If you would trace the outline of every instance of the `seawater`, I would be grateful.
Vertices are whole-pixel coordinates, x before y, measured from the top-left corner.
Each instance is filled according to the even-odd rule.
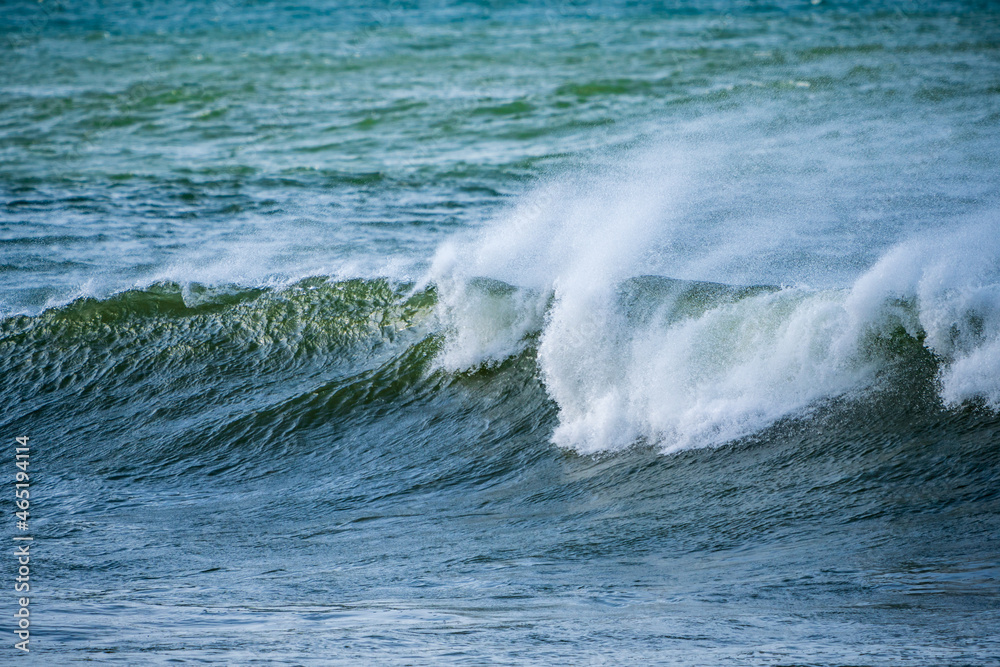
[[[12,621],[4,659],[31,664],[418,664],[975,665],[1000,663],[1000,212],[1000,15],[992,3],[704,2],[257,3],[256,2],[5,3],[0,27],[0,437],[31,436],[32,653],[16,655]],[[0,602],[13,619],[13,592]]]

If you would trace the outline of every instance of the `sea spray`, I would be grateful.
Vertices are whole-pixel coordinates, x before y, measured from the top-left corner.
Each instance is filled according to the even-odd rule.
[[[547,392],[559,407],[559,423],[552,436],[553,443],[585,453],[620,449],[644,440],[666,451],[720,444],[756,432],[786,417],[801,416],[818,403],[846,395],[858,397],[883,388],[886,373],[921,346],[937,360],[940,398],[951,407],[975,399],[996,407],[1000,401],[1000,310],[997,226],[990,218],[959,224],[943,241],[939,230],[926,231],[888,246],[878,262],[845,285],[819,288],[802,285],[749,286],[674,279],[705,265],[703,260],[690,262],[668,250],[711,234],[688,220],[699,200],[683,167],[695,164],[689,152],[673,152],[669,160],[649,151],[626,156],[625,167],[588,177],[568,176],[545,183],[467,243],[451,242],[440,249],[428,280],[441,290],[436,312],[447,334],[439,364],[454,371],[495,363],[522,350],[537,337],[536,363]],[[721,223],[717,243],[700,244],[716,265],[735,264],[747,252],[721,233],[732,229]],[[893,342],[902,336],[911,341],[901,347]],[[704,164],[691,168],[704,179]]]
[[[981,400],[994,409],[1000,408],[1000,220],[994,212],[979,217],[946,233],[924,234],[894,247],[868,272],[854,284],[849,305],[858,321],[869,321],[879,316],[886,303],[901,299],[914,304],[909,316],[901,320],[910,335],[919,339],[942,363],[939,375],[941,399],[954,408],[966,400]]]

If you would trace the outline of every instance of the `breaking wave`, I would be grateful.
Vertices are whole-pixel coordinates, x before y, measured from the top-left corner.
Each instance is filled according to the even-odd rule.
[[[992,217],[960,221],[887,245],[877,262],[844,284],[815,287],[800,279],[791,284],[744,284],[663,277],[691,275],[706,264],[703,257],[685,256],[685,247],[704,247],[714,228],[689,223],[693,199],[682,185],[663,186],[662,175],[677,165],[662,162],[599,179],[565,179],[539,189],[474,239],[441,247],[428,280],[441,290],[436,312],[447,337],[437,363],[452,372],[493,365],[530,347],[535,351],[538,372],[560,415],[552,441],[585,454],[620,449],[640,441],[653,443],[665,451],[720,444],[749,434],[833,399],[855,397],[913,382],[913,375],[932,365],[935,399],[952,408],[971,402],[1000,409],[1000,226]],[[716,265],[740,266],[753,259],[752,251],[722,236],[731,230],[721,222],[714,229],[721,239],[710,248],[732,255]],[[765,273],[800,267],[801,247],[777,254]],[[765,224],[746,232],[758,238]]]

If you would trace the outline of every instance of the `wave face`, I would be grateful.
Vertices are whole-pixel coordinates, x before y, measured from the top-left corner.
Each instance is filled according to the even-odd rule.
[[[375,405],[386,420],[414,400],[439,404],[456,387],[476,378],[484,405],[494,400],[493,391],[511,381],[531,387],[535,398],[508,410],[537,424],[554,444],[588,455],[643,445],[667,453],[743,440],[786,422],[806,424],[818,414],[848,412],[873,400],[904,412],[919,404],[932,411],[980,409],[993,414],[1000,408],[998,301],[996,243],[983,226],[969,226],[947,247],[919,240],[897,246],[849,289],[760,286],[743,287],[641,275],[604,286],[587,281],[573,289],[562,280],[546,291],[515,287],[495,279],[450,280],[424,287],[387,281],[310,279],[282,289],[211,288],[163,283],[102,300],[84,299],[39,315],[6,319],[0,331],[8,419],[15,422],[39,410],[57,423],[70,413],[89,423],[112,412],[127,430],[148,430],[163,450],[144,464],[143,475],[179,474],[175,467],[201,469],[204,454],[218,460],[219,471],[250,464],[272,438],[332,419],[352,420]],[[50,394],[75,396],[73,407],[66,409],[39,398]],[[108,461],[108,472],[120,473],[124,461]],[[196,405],[200,429],[187,430]]]
[[[558,423],[550,437],[555,444],[584,453],[612,451],[645,442],[664,452],[726,443],[758,432],[787,417],[803,417],[834,400],[864,401],[874,394],[897,394],[919,386],[926,399],[954,409],[970,404],[1000,410],[1000,243],[996,226],[976,223],[956,232],[946,246],[937,239],[916,239],[893,248],[849,288],[738,286],[645,275],[601,283],[588,274],[575,283],[559,275],[545,289],[516,287],[496,279],[447,277],[424,287],[385,281],[309,279],[283,289],[252,289],[161,283],[104,300],[84,299],[36,316],[5,319],[0,346],[7,354],[4,370],[7,395],[43,394],[72,385],[74,392],[157,414],[185,413],[187,402],[204,402],[206,387],[213,395],[207,407],[273,400],[268,388],[289,392],[288,373],[300,376],[291,388],[322,381],[327,394],[361,378],[380,376],[387,386],[421,385],[497,368],[513,359],[530,358],[543,388],[558,409]],[[176,407],[161,405],[163,387],[175,389]],[[321,419],[329,405],[317,402],[310,418]],[[256,394],[244,395],[251,377]],[[35,350],[25,358],[12,352]],[[96,407],[82,402],[80,412]]]

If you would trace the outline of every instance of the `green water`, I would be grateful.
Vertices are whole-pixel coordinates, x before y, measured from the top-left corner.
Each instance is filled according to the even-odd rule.
[[[31,436],[32,652],[14,650],[13,622],[0,622],[1,652],[11,664],[380,664],[979,665],[1000,661],[998,594],[1000,347],[1000,17],[992,3],[474,3],[7,2],[0,26],[0,437]],[[17,605],[13,592],[0,600],[9,620]],[[13,519],[0,532],[11,545]]]

